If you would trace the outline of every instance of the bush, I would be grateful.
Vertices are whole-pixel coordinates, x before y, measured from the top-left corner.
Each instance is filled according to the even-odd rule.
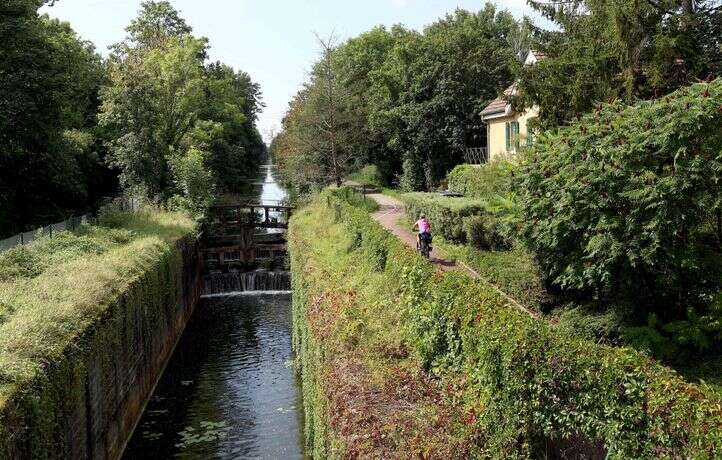
[[[399,185],[400,189],[407,192],[426,190],[426,182],[423,167],[420,163],[411,159],[406,159],[402,165],[402,174],[399,180]]]
[[[603,310],[597,311],[587,306],[581,306],[568,305],[561,307],[561,312],[558,318],[557,326],[560,332],[566,333],[571,336],[596,342],[600,342],[613,345],[618,344],[622,327],[622,318],[613,310]]]
[[[410,222],[414,223],[423,212],[432,223],[432,232],[440,235],[449,242],[465,243],[467,239],[467,229],[465,225],[465,219],[472,216],[481,216],[485,212],[483,202],[474,199],[445,197],[437,194],[420,192],[402,194],[400,198],[404,202],[406,215]]]
[[[523,241],[535,252],[545,274],[556,284],[564,288],[592,291],[609,297],[624,293],[635,299],[643,314],[646,309],[657,312],[662,320],[680,319],[686,312],[679,305],[704,303],[722,282],[720,270],[722,230],[719,225],[722,167],[722,79],[708,84],[691,85],[657,101],[646,101],[630,107],[619,103],[607,104],[568,127],[542,135],[521,166],[517,184]]]
[[[349,179],[370,187],[382,188],[385,184],[383,176],[377,165],[366,165],[359,171],[350,175]]]
[[[19,246],[0,253],[0,281],[7,281],[19,278],[30,278],[39,275],[42,271],[42,267],[41,262],[38,256],[34,251],[30,251],[26,246]]]
[[[466,217],[463,222],[467,243],[476,249],[485,250],[505,250],[510,248],[511,244],[503,235],[503,231],[495,218],[487,214],[483,215],[479,215]]]
[[[513,171],[515,166],[513,162],[507,159],[497,158],[492,161],[477,167],[472,165],[464,164],[456,166],[447,176],[449,190],[463,194],[467,197],[491,200],[498,196],[504,196],[508,194],[512,191],[512,179]]]

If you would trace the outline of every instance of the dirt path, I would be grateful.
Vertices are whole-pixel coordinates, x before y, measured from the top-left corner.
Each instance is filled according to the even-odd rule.
[[[367,196],[371,198],[378,203],[379,209],[371,216],[383,226],[390,231],[409,247],[416,249],[416,235],[399,223],[400,219],[405,216],[404,206],[402,202],[392,197],[382,194],[368,194]],[[456,262],[452,260],[436,257],[432,254],[430,262],[439,269],[445,271],[460,271],[475,279],[480,279],[495,290],[506,300],[509,305],[522,311],[533,317],[538,318],[538,314],[528,309],[519,303],[517,301],[462,262]]]
[[[379,209],[371,216],[378,222],[390,231],[408,246],[414,249],[416,248],[416,234],[412,232],[400,224],[399,221],[404,215],[404,207],[403,203],[396,199],[386,195],[380,194],[369,194],[368,196],[378,203]],[[466,270],[458,265],[453,261],[435,257],[432,252],[431,263],[443,270]],[[469,275],[474,276],[470,272]]]

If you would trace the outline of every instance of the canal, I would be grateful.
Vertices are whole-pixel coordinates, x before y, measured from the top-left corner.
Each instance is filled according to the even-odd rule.
[[[289,292],[250,291],[230,296],[215,296],[202,299],[188,325],[125,451],[124,459],[204,459],[208,458],[235,459],[241,458],[284,459],[304,458],[300,391],[293,366],[291,312],[291,301]],[[274,178],[272,164],[262,167],[253,194],[256,200],[283,200],[287,195]]]

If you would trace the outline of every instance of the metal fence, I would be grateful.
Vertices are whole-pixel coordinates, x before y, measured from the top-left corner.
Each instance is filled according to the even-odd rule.
[[[465,160],[467,164],[478,165],[486,163],[488,160],[488,152],[487,148],[483,147],[477,147],[475,148],[467,148],[464,153]]]
[[[93,223],[97,216],[93,213],[89,213],[78,216],[74,216],[62,221],[17,234],[8,238],[0,240],[0,252],[2,252],[18,246],[29,244],[35,240],[42,237],[51,237],[65,231],[74,231],[84,224]],[[142,202],[137,198],[119,197],[110,201],[112,203],[127,211],[134,212],[141,208]]]

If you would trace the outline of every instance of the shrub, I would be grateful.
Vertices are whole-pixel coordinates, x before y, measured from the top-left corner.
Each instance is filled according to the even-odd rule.
[[[385,182],[382,174],[377,165],[366,165],[359,171],[350,175],[348,178],[363,185],[380,188],[384,186]]]
[[[408,192],[426,190],[426,184],[425,177],[422,165],[418,162],[411,159],[406,159],[402,165],[402,174],[399,180],[399,186],[402,190]]]
[[[622,326],[622,318],[613,310],[605,310],[597,311],[587,306],[578,306],[568,305],[563,307],[558,319],[558,327],[559,331],[570,335],[576,337],[596,342],[601,342],[609,344],[618,344]]]
[[[28,278],[36,276],[42,272],[42,267],[41,262],[37,254],[24,246],[20,246],[8,250],[0,254],[0,281],[7,281],[19,278]]]
[[[479,200],[464,198],[456,198],[444,197],[438,194],[417,192],[402,194],[401,199],[405,205],[406,217],[414,223],[420,214],[425,214],[432,224],[432,232],[441,235],[448,241],[462,243],[466,243],[467,237],[464,223],[466,218],[472,216],[481,216],[484,212],[483,203]]]
[[[510,248],[510,242],[503,236],[503,231],[495,218],[488,214],[465,217],[463,223],[467,243],[476,249],[485,250],[505,250]]]
[[[463,194],[467,197],[491,200],[498,196],[503,196],[509,194],[512,190],[512,177],[515,164],[507,159],[497,158],[490,162],[477,167],[472,165],[464,164],[456,166],[447,176],[449,190]]]
[[[722,240],[720,185],[722,178],[722,79],[707,84],[696,84],[658,100],[641,102],[633,107],[619,103],[605,104],[568,127],[542,135],[521,166],[517,184],[523,241],[535,252],[545,274],[556,284],[565,288],[593,291],[606,296],[626,293],[636,299],[641,308],[655,311],[665,320],[678,318],[686,313],[679,305],[703,303],[706,296],[717,290],[722,280],[719,245]]]

